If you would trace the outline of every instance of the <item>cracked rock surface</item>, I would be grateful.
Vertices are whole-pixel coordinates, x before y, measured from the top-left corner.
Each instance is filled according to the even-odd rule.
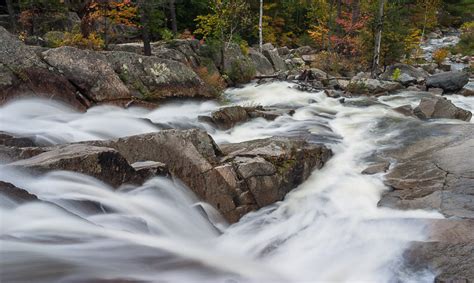
[[[430,239],[425,242],[415,242],[405,255],[409,268],[418,271],[427,269],[434,271],[436,275],[435,282],[474,282],[474,215],[474,124],[430,124],[421,125],[415,129],[411,129],[401,134],[402,146],[398,149],[386,153],[388,157],[396,159],[397,163],[394,167],[385,177],[385,183],[393,189],[386,193],[382,198],[378,205],[400,209],[415,209],[436,210],[444,215],[446,219],[425,219],[423,225],[428,225]]]

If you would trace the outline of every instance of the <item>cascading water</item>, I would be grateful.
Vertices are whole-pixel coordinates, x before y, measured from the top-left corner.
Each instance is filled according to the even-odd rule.
[[[408,273],[403,267],[402,254],[412,241],[423,241],[427,237],[423,225],[414,220],[443,217],[438,213],[427,211],[399,211],[376,206],[385,188],[380,175],[367,176],[360,173],[367,165],[366,157],[387,145],[411,118],[400,115],[383,105],[374,105],[361,108],[349,103],[344,104],[321,93],[306,93],[291,89],[289,83],[273,83],[228,91],[227,98],[234,104],[288,107],[297,108],[293,116],[284,115],[273,121],[255,119],[227,131],[221,131],[199,122],[197,116],[209,113],[220,106],[216,103],[189,102],[165,105],[153,111],[136,108],[126,110],[107,106],[96,107],[85,113],[78,113],[60,104],[43,100],[22,100],[0,107],[0,130],[35,137],[45,145],[77,141],[110,138],[155,131],[169,127],[182,128],[198,127],[206,129],[218,143],[235,142],[278,135],[304,135],[314,142],[325,141],[336,153],[322,170],[314,172],[309,179],[286,196],[285,200],[247,215],[234,225],[227,226],[213,208],[199,201],[177,181],[156,177],[137,187],[125,186],[116,190],[90,177],[75,173],[58,171],[35,177],[2,168],[0,180],[12,183],[38,196],[43,202],[18,204],[2,197],[0,203],[2,221],[0,244],[2,254],[0,261],[2,282],[101,282],[132,281],[171,282],[432,282],[434,272]],[[382,99],[384,103],[391,105],[415,104],[417,97],[408,92]],[[457,97],[453,101],[473,110],[473,100]],[[380,121],[397,121],[388,128],[378,127]]]

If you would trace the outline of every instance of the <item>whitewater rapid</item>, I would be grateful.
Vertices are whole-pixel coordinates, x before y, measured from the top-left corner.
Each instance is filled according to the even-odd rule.
[[[117,190],[93,178],[75,173],[56,171],[35,178],[16,171],[0,170],[0,180],[12,183],[38,196],[43,202],[17,204],[0,195],[1,228],[0,243],[2,255],[0,259],[1,277],[4,282],[80,282],[96,280],[121,280],[155,282],[432,282],[435,274],[431,269],[415,274],[407,272],[403,265],[402,255],[413,241],[427,240],[425,228],[418,220],[443,217],[435,211],[400,211],[376,206],[382,194],[387,189],[380,175],[365,176],[360,173],[370,163],[368,158],[374,151],[398,145],[394,141],[406,123],[412,123],[416,120],[394,112],[390,107],[420,102],[418,95],[408,92],[380,99],[385,104],[362,107],[327,97],[322,93],[298,92],[288,83],[280,82],[228,90],[225,100],[235,105],[297,108],[292,116],[284,115],[271,122],[259,117],[225,132],[199,122],[198,116],[206,115],[222,106],[215,102],[183,102],[164,105],[154,110],[135,108],[125,109],[109,106],[94,107],[83,114],[54,101],[29,99],[12,102],[0,108],[0,131],[35,137],[38,142],[46,145],[100,139],[107,139],[174,128],[186,129],[198,127],[207,130],[218,143],[237,142],[280,135],[308,137],[311,142],[325,142],[336,153],[323,169],[313,172],[309,179],[286,196],[285,200],[244,216],[239,223],[228,226],[213,208],[201,202],[177,180],[154,178],[139,187],[125,186]],[[452,95],[453,102],[473,111],[474,100]],[[384,129],[379,123],[390,123],[390,127]]]

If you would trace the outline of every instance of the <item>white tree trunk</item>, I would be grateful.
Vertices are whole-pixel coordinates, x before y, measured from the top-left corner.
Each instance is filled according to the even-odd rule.
[[[371,74],[372,78],[375,78],[377,74],[377,70],[379,66],[380,54],[381,44],[382,32],[383,24],[384,10],[384,6],[385,0],[379,0],[378,22],[376,30],[375,45],[374,50],[374,54]]]
[[[263,46],[263,0],[260,0],[260,5],[259,22],[259,46],[260,52],[262,52]]]

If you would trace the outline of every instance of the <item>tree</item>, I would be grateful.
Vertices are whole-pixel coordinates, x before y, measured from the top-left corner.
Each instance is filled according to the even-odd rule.
[[[138,5],[140,13],[140,18],[142,34],[142,38],[144,46],[144,55],[147,56],[151,56],[150,32],[150,30],[149,26],[150,26],[148,14],[148,6],[146,0],[138,0]]]
[[[169,0],[168,4],[169,4],[170,17],[171,23],[171,29],[174,35],[176,35],[178,31],[177,23],[176,12],[175,0]]]
[[[6,0],[6,3],[7,11],[9,15],[10,22],[11,28],[14,32],[15,31],[17,30],[16,23],[15,14],[13,6],[12,0]]]
[[[374,79],[376,77],[376,73],[379,65],[382,34],[383,25],[384,9],[385,0],[379,0],[378,19],[378,21],[376,29],[376,34],[374,51],[371,75]]]
[[[263,21],[263,0],[260,0],[259,13],[259,48],[260,52],[262,52],[263,46],[263,25],[262,27]]]
[[[102,27],[100,31],[103,35],[105,47],[107,50],[112,25],[116,25],[137,26],[136,17],[137,19],[137,6],[133,4],[131,0],[116,1],[118,0],[111,1],[107,0],[91,0],[87,9],[88,12],[83,21],[87,27],[87,31],[83,31],[84,35],[88,35],[90,29],[97,23],[101,23]]]
[[[225,68],[225,55],[226,51],[235,38],[237,33],[242,26],[250,24],[248,15],[249,7],[245,0],[211,0],[210,5],[211,13],[199,16],[196,19],[198,28],[194,33],[202,35],[204,39],[210,38],[217,39],[220,45],[220,60],[221,58],[220,66],[222,72]]]

